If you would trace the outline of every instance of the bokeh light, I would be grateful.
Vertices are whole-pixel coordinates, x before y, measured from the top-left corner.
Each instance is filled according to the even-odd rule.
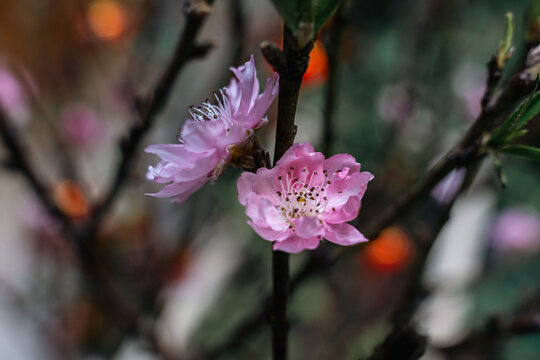
[[[326,51],[324,45],[320,41],[316,41],[313,49],[310,54],[310,61],[307,69],[303,77],[303,84],[309,85],[310,84],[318,84],[323,82],[327,79],[328,75],[328,59]]]
[[[93,2],[88,9],[87,14],[87,20],[90,30],[98,37],[104,40],[113,40],[117,39],[123,35],[126,29],[127,19],[126,13],[123,7],[118,2],[111,0],[99,0]]]
[[[70,180],[64,180],[57,185],[54,190],[54,198],[57,205],[63,212],[72,217],[81,217],[87,214],[89,209],[87,198],[81,188],[74,182]]]
[[[395,271],[401,269],[408,264],[413,254],[413,250],[409,236],[402,230],[396,227],[391,227],[382,231],[378,238],[368,244],[364,253],[364,257],[369,265],[378,270],[391,271]]]

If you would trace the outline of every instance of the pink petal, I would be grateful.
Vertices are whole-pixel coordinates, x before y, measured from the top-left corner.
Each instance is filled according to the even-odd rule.
[[[237,111],[243,114],[247,114],[251,107],[255,98],[258,94],[259,89],[259,85],[258,81],[256,77],[256,70],[253,56],[252,54],[250,60],[243,65],[237,68],[231,68],[231,69],[237,78],[240,91],[241,95],[240,103],[237,109]]]
[[[283,231],[288,229],[288,225],[281,213],[277,210],[272,202],[268,197],[260,196],[252,192],[253,193],[248,194],[246,198],[247,203],[246,208],[246,213],[257,226],[270,228],[277,231]]]
[[[158,192],[153,194],[149,193],[145,194],[150,196],[162,198],[167,197],[176,197],[175,201],[182,202],[194,192],[204,185],[207,179],[197,179],[192,181],[179,183],[173,183],[165,186]]]
[[[339,224],[325,224],[325,233],[324,237],[329,241],[339,245],[347,246],[356,244],[362,242],[368,241],[356,228],[349,224],[345,223]]]
[[[174,182],[182,182],[194,180],[198,178],[207,178],[209,173],[218,165],[220,159],[216,154],[216,150],[212,149],[201,153],[193,153],[185,149],[184,145],[173,145],[166,144],[164,145],[153,145],[146,148],[146,152],[154,153],[162,157],[163,161],[155,168],[149,168],[149,175],[154,181],[159,183]]]
[[[306,249],[314,249],[318,247],[320,241],[318,237],[308,238],[301,238],[296,236],[292,236],[282,241],[276,241],[273,246],[274,251],[278,250],[283,251],[289,253],[298,253]]]
[[[356,218],[358,214],[361,204],[361,200],[357,197],[354,196],[349,198],[347,202],[343,205],[338,207],[327,207],[325,213],[322,214],[321,218],[325,223],[329,223],[331,224],[347,222],[352,220]]]
[[[226,135],[226,130],[222,123],[217,121],[199,121],[189,120],[183,125],[181,136],[184,142],[185,147],[190,151],[196,153],[204,152],[214,148],[218,147],[218,141]]]
[[[360,173],[354,173],[344,179],[334,179],[330,185],[328,186],[326,191],[328,199],[327,208],[339,207],[345,204],[351,196],[355,196],[361,199],[367,188],[367,183],[373,179],[373,175],[368,172],[362,172]]]
[[[316,237],[320,235],[323,229],[322,224],[317,217],[313,216],[303,216],[294,223],[295,229],[297,235],[303,238],[309,238]]]
[[[290,232],[286,230],[281,231],[273,230],[273,229],[255,224],[252,220],[248,220],[247,224],[248,223],[259,236],[266,240],[271,241],[280,241],[290,236]]]
[[[338,170],[342,170],[346,167],[350,168],[349,169],[349,173],[354,173],[359,171],[361,166],[356,161],[352,155],[348,154],[337,154],[327,159],[324,163],[324,167],[328,172],[329,176],[331,176]]]
[[[288,169],[288,164],[293,161],[300,157],[314,153],[313,146],[307,142],[302,144],[298,143],[293,144],[285,153],[276,164],[276,166],[287,167]]]
[[[248,172],[243,172],[237,182],[238,196],[238,200],[242,206],[246,206],[247,202],[247,195],[253,191],[253,185],[256,179],[256,174]]]
[[[183,144],[159,144],[157,145],[151,145],[145,148],[145,152],[154,154],[159,156],[161,159],[172,162],[176,162],[180,160],[191,161],[197,158],[200,154],[189,151]]]
[[[267,79],[264,92],[256,98],[255,103],[249,115],[249,124],[245,125],[253,128],[257,128],[261,126],[264,121],[263,117],[274,100],[278,93],[279,87],[279,76],[276,72],[273,77]]]

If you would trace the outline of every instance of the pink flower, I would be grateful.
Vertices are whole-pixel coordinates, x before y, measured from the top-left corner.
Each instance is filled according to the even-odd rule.
[[[267,123],[265,114],[278,92],[278,75],[267,79],[265,90],[259,95],[259,86],[253,56],[250,60],[240,67],[231,69],[235,76],[227,87],[214,94],[218,105],[213,105],[208,100],[196,107],[190,107],[191,119],[187,120],[182,129],[178,138],[181,144],[170,144],[152,145],[146,148],[146,152],[158,155],[162,160],[157,166],[148,168],[147,178],[161,184],[166,184],[161,191],[149,195],[157,197],[174,197],[173,201],[182,202],[209,180],[216,180],[221,174],[231,159],[233,150],[241,147],[249,142],[254,131]]]
[[[275,242],[273,248],[294,254],[305,249],[315,249],[322,238],[340,245],[351,245],[368,240],[356,228],[346,222],[356,218],[368,183],[374,176],[368,172],[360,172],[360,164],[349,154],[339,154],[326,159],[322,153],[316,152],[309,143],[294,145],[286,152],[273,169],[260,168],[256,173],[244,172],[238,181],[239,202],[246,207],[246,213],[250,219],[248,223],[262,238]]]

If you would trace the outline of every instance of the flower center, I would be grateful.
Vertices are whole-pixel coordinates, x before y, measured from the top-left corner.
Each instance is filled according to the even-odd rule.
[[[226,93],[226,89],[220,89],[219,92],[214,91],[214,96],[217,102],[217,105],[211,104],[209,99],[195,107],[192,104],[188,109],[193,120],[198,121],[220,121],[228,133],[234,124],[232,118],[232,110]],[[177,137],[182,143],[181,132]]]
[[[293,174],[295,168],[291,167],[285,176],[278,176],[278,180],[280,188],[276,191],[279,201],[276,207],[286,219],[290,228],[294,228],[293,220],[306,216],[317,216],[325,211],[328,200],[326,190],[331,181],[327,179],[327,171],[323,170],[325,177],[323,182],[317,175],[317,170],[307,175],[308,169],[306,168],[302,169],[303,180]]]

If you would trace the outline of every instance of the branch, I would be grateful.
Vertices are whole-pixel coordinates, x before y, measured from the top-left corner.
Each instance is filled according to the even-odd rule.
[[[274,165],[293,144],[296,131],[296,127],[294,123],[297,103],[303,75],[309,62],[309,54],[313,47],[313,40],[303,47],[299,47],[296,38],[284,24],[283,52],[274,46],[267,47],[268,43],[263,44],[262,49],[263,54],[280,75],[280,87],[278,97],[278,110],[274,159]],[[272,272],[273,288],[272,307],[269,319],[272,329],[272,352],[274,360],[287,360],[288,332],[287,304],[289,288],[289,254],[281,251],[272,251]],[[273,61],[279,59],[278,63]]]
[[[59,209],[51,197],[51,192],[48,187],[39,180],[39,177],[31,165],[30,161],[26,155],[24,146],[20,142],[11,126],[8,118],[3,109],[0,109],[0,135],[9,154],[8,165],[17,169],[29,184],[32,189],[42,204],[54,218],[58,220],[64,229],[68,229],[71,224],[71,219]]]
[[[198,44],[195,39],[205,19],[211,10],[209,4],[213,1],[193,0],[187,2],[185,6],[186,18],[185,28],[178,42],[172,58],[166,69],[159,79],[155,89],[148,94],[140,103],[139,109],[139,122],[130,129],[128,137],[122,140],[120,145],[121,151],[121,158],[115,175],[108,192],[102,201],[95,209],[88,224],[87,236],[90,240],[98,228],[104,216],[114,201],[125,182],[139,146],[144,136],[151,128],[157,116],[165,106],[168,100],[175,81],[185,64],[194,59],[204,56],[211,49],[212,45],[208,43]]]

